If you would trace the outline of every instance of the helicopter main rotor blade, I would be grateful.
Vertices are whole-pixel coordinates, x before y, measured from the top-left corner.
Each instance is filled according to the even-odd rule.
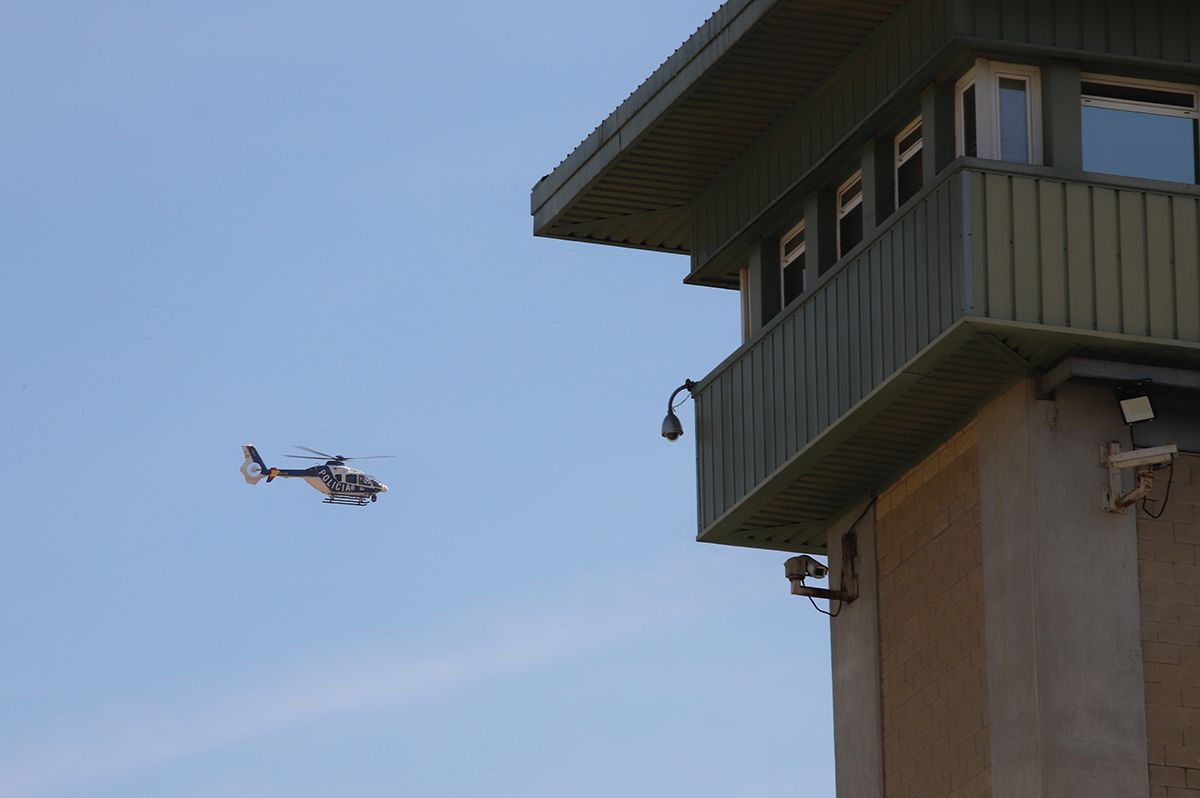
[[[292,458],[301,459],[323,460],[327,460],[332,458],[303,455],[285,454],[284,456]]]
[[[378,456],[370,456],[354,457],[342,458],[347,461],[353,460],[376,459],[385,459],[398,457],[395,455],[380,455]]]
[[[335,455],[328,454],[302,445],[293,445],[296,447],[316,455],[319,455],[327,459],[342,459]]]

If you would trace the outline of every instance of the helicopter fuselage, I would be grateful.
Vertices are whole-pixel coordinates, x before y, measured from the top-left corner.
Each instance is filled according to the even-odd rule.
[[[245,459],[241,470],[247,482],[253,485],[265,477],[269,483],[276,478],[300,478],[325,495],[327,503],[364,504],[368,501],[375,501],[380,493],[387,492],[388,487],[368,474],[346,465],[343,461],[335,460],[303,469],[291,469],[266,467],[253,446],[245,445],[244,449]]]
[[[387,490],[386,486],[378,482],[364,472],[336,463],[327,464],[304,469],[298,476],[302,475],[305,480],[317,490],[327,495],[352,494],[374,495]]]

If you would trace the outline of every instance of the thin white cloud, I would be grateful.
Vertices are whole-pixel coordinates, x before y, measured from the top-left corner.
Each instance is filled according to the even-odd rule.
[[[338,715],[392,707],[407,702],[433,699],[454,687],[540,667],[627,636],[641,629],[696,614],[730,595],[715,596],[698,572],[697,563],[678,562],[637,573],[612,574],[580,584],[566,595],[547,596],[504,611],[489,608],[486,624],[473,623],[471,642],[422,651],[396,650],[364,653],[298,669],[270,683],[248,686],[175,712],[153,707],[96,717],[64,720],[59,727],[27,738],[0,755],[0,794],[14,798],[31,798],[73,786],[93,784],[125,774]]]

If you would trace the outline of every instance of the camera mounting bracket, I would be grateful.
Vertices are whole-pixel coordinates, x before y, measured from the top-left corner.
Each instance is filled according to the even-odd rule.
[[[1119,443],[1111,441],[1101,444],[1100,465],[1107,468],[1109,473],[1109,485],[1103,489],[1102,508],[1105,512],[1120,513],[1144,498],[1151,492],[1154,478],[1153,470],[1171,463],[1178,451],[1175,444],[1122,452]],[[1121,470],[1136,469],[1136,485],[1132,490],[1122,493]]]
[[[858,583],[857,562],[858,558],[857,533],[853,529],[842,535],[842,549],[840,583],[841,589],[830,589],[806,586],[803,568],[793,567],[793,563],[799,563],[800,557],[791,558],[785,564],[787,574],[791,584],[791,593],[794,595],[838,601],[848,604],[853,602],[858,596]]]

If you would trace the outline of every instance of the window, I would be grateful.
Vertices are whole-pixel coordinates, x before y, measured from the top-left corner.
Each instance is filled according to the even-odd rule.
[[[999,77],[997,81],[998,105],[999,159],[1006,161],[1020,163],[1030,163],[1032,159],[1030,144],[1029,82],[1027,78]]]
[[[863,180],[861,171],[858,171],[839,188],[837,194],[837,250],[839,259],[862,241],[864,233],[863,190]]]
[[[786,305],[806,291],[806,252],[805,223],[802,221],[784,235],[780,244],[781,281],[783,304]]]
[[[352,484],[357,484],[358,480],[357,475],[353,474],[346,474],[346,481]]]
[[[976,93],[975,85],[972,83],[962,89],[959,96],[959,133],[958,137],[959,145],[959,154],[971,157],[978,157],[978,151]]]
[[[742,341],[745,342],[749,340],[751,336],[751,308],[749,272],[748,268],[744,267],[739,270],[739,288],[741,317]]]
[[[894,155],[895,169],[896,207],[899,207],[918,193],[923,186],[923,143],[921,118],[919,117],[901,131],[895,139],[895,151]]]
[[[1198,182],[1197,170],[1198,122],[1200,111],[1197,87],[1085,75],[1082,82],[1083,167],[1086,171],[1189,183]]]
[[[1026,164],[1038,164],[1041,158],[1040,90],[1038,69],[1032,67],[979,60],[973,69],[957,83],[957,149],[960,156],[977,157]]]

